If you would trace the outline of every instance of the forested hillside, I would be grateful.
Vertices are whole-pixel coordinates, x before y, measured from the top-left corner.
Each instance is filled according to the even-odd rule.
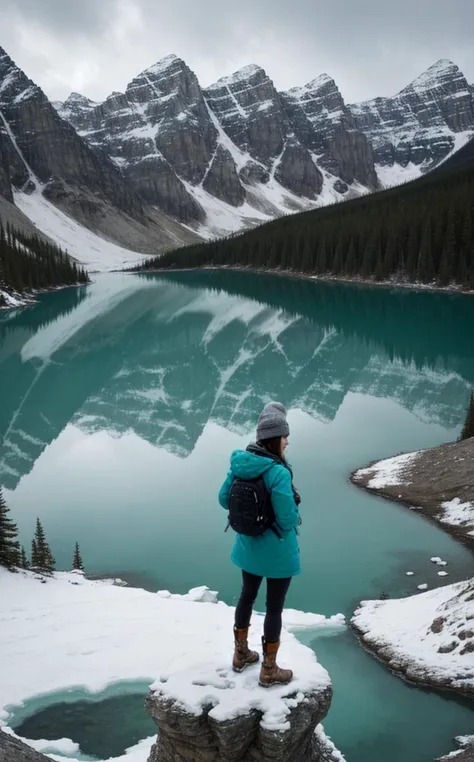
[[[58,286],[80,283],[87,283],[89,279],[87,273],[73,262],[68,255],[58,247],[36,236],[30,236],[15,230],[8,226],[4,228],[0,223],[0,307],[7,305],[9,301],[8,295],[16,294]]]
[[[209,243],[182,248],[145,262],[141,269],[183,268],[209,266],[239,266],[288,270],[318,275],[331,275],[339,277],[416,282],[446,286],[455,285],[474,290],[474,159],[473,144],[468,144],[461,157],[419,180],[390,190],[321,209],[279,219],[244,234]]]

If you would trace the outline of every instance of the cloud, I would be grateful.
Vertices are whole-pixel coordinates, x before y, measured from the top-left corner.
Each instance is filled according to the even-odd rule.
[[[325,71],[335,78],[346,100],[351,101],[395,93],[439,58],[451,58],[461,67],[470,82],[474,82],[474,47],[471,40],[474,23],[474,3],[470,0],[399,0],[395,3],[370,0],[249,0],[228,4],[218,0],[100,0],[1,0],[0,29],[9,31],[0,42],[31,78],[38,82],[52,99],[62,99],[73,89],[100,100],[114,90],[123,90],[128,82],[142,70],[172,51],[182,57],[195,72],[204,86],[250,62],[263,65],[280,90],[303,83]]]

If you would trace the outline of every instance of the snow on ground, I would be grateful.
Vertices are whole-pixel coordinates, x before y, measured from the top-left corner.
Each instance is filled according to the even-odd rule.
[[[441,511],[438,518],[441,523],[451,526],[457,526],[468,527],[472,525],[474,528],[474,504],[471,502],[462,502],[458,497],[452,500],[441,504]],[[474,536],[474,529],[468,533]]]
[[[362,477],[368,475],[372,477],[366,486],[370,489],[382,489],[388,486],[395,486],[403,483],[403,473],[406,467],[412,464],[419,455],[419,452],[415,452],[398,456],[388,459],[380,461],[373,465],[367,468],[358,470],[354,475],[354,480],[357,481]]]
[[[457,751],[455,751],[442,758],[444,759],[454,760],[462,756],[468,748],[474,747],[474,735],[466,735],[464,736],[459,736],[455,738],[455,742],[457,747],[459,747]]]
[[[28,194],[18,192],[14,193],[15,204],[37,227],[82,264],[91,272],[106,271],[128,267],[138,264],[147,257],[143,254],[131,251],[104,239],[81,225],[50,202],[38,191]]]
[[[23,306],[28,303],[28,299],[22,299],[20,296],[9,293],[7,291],[0,289],[0,304],[3,298],[5,304],[5,308],[10,308]]]
[[[329,683],[329,677],[312,652],[286,630],[282,633],[281,665],[294,669],[295,681],[289,686],[266,690],[258,686],[258,667],[236,676],[230,669],[234,609],[217,600],[216,594],[206,588],[197,588],[185,596],[172,595],[166,591],[155,594],[139,589],[116,586],[110,580],[90,581],[78,572],[57,573],[43,585],[33,573],[23,572],[13,575],[0,567],[0,651],[4,657],[0,687],[0,724],[8,725],[9,710],[28,699],[75,687],[82,687],[92,694],[102,692],[107,686],[125,681],[148,680],[161,690],[175,697],[191,711],[199,715],[204,703],[214,702],[213,716],[221,720],[257,708],[262,710],[264,727],[284,730],[289,708],[289,696],[323,688]],[[343,617],[327,618],[290,611],[286,613],[286,623],[293,628],[343,625]],[[123,759],[127,762],[146,762],[151,743],[145,740]],[[250,637],[250,646],[259,650],[263,618],[255,615]]]
[[[362,636],[365,643],[376,651],[392,668],[403,672],[412,680],[474,693],[474,579],[399,600],[375,601],[363,602],[353,617],[353,623]]]

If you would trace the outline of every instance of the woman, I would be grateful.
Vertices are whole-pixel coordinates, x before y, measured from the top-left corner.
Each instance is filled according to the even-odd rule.
[[[292,482],[292,471],[285,459],[284,453],[288,443],[289,430],[284,405],[274,402],[267,404],[260,416],[257,427],[257,444],[249,446],[246,451],[235,451],[231,457],[231,468],[219,494],[219,502],[225,509],[229,510],[229,497],[234,478],[253,479],[261,476],[270,495],[276,521],[273,532],[270,528],[263,535],[255,537],[237,534],[231,560],[242,570],[243,586],[235,617],[234,635],[235,645],[233,668],[238,672],[259,661],[259,655],[248,648],[248,634],[253,606],[264,576],[267,580],[266,614],[262,641],[264,658],[260,674],[260,684],[265,687],[291,682],[293,675],[291,670],[280,669],[276,662],[282,626],[282,612],[292,577],[300,573],[300,561],[297,531],[300,520],[298,507],[300,500]]]

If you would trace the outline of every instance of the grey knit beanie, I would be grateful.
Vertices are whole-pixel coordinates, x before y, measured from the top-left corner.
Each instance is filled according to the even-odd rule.
[[[289,427],[286,416],[286,409],[281,403],[275,402],[271,402],[266,405],[259,417],[257,428],[257,441],[280,437],[285,437],[289,436]]]

